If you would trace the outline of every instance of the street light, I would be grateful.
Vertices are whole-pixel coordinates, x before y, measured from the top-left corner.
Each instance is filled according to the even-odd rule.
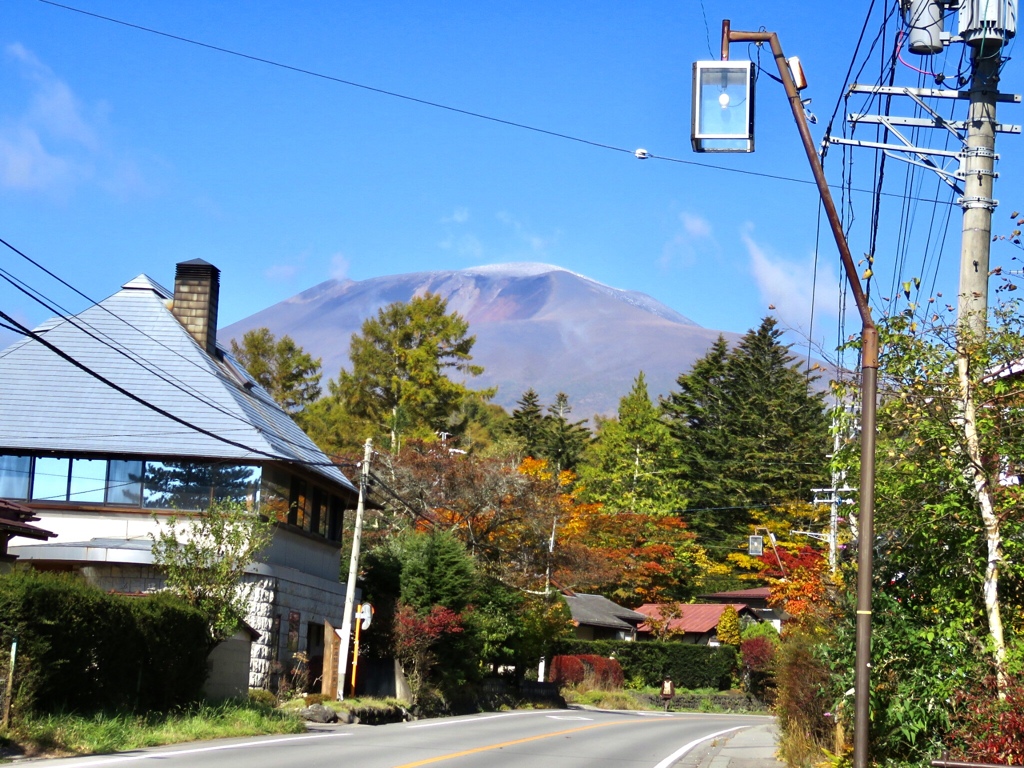
[[[691,140],[695,152],[752,152],[754,148],[754,112],[753,61],[698,61],[693,64],[693,100]]]
[[[707,116],[713,104],[727,89],[730,105],[736,88],[730,82],[723,87],[722,71],[732,71],[728,63],[730,42],[740,42],[770,45],[821,198],[862,323],[861,340],[861,455],[856,628],[854,750],[853,768],[869,768],[871,599],[874,532],[875,447],[878,353],[878,336],[846,237],[809,130],[793,69],[783,53],[775,32],[745,32],[731,30],[729,21],[724,19],[722,35],[722,62],[698,62],[694,67],[694,108],[692,140],[696,151],[717,151],[748,152],[753,150],[753,80],[749,81],[746,100],[749,105],[749,136],[746,140],[731,134],[727,137],[712,132],[726,123],[724,117],[714,127]],[[751,67],[751,62],[734,62],[742,67]],[[699,121],[698,107],[704,115],[705,123]],[[715,67],[719,68],[718,83],[714,78]],[[706,130],[708,135],[703,139],[698,133]],[[703,149],[698,148],[698,139],[702,142]],[[706,141],[716,142],[706,147]],[[796,75],[802,80],[802,71]]]

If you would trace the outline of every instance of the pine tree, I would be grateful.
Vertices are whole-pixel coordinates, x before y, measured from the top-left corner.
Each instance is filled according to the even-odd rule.
[[[511,432],[522,441],[526,455],[535,458],[542,458],[545,450],[545,419],[537,392],[530,387],[523,394],[512,413],[510,427]]]
[[[683,516],[700,535],[701,544],[724,551],[737,545],[748,530],[751,508],[808,499],[812,488],[826,482],[827,421],[822,394],[811,390],[811,381],[800,371],[770,316],[755,330],[749,331],[731,352],[721,337],[705,357],[698,361],[690,373],[678,377],[679,388],[662,403],[679,455],[675,473],[682,492],[688,499],[688,510]]]
[[[592,437],[590,431],[585,425],[585,420],[571,422],[568,417],[572,410],[568,397],[563,391],[556,395],[555,401],[548,409],[548,415],[545,421],[544,456],[556,472],[575,469]]]
[[[678,501],[667,473],[673,466],[672,446],[667,426],[661,421],[659,410],[651,401],[643,371],[635,379],[632,390],[620,400],[617,418],[599,421],[597,436],[587,452],[586,462],[578,468],[585,501],[602,503],[607,509],[640,512],[668,512]]]

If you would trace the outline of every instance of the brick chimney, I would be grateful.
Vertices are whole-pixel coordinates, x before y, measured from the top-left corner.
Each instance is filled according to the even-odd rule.
[[[200,258],[176,264],[174,294],[172,313],[198,343],[212,356],[216,354],[216,336],[219,295],[219,269]]]

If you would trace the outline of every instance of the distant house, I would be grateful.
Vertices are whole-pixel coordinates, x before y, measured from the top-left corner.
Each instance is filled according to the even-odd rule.
[[[570,591],[563,591],[563,596],[571,612],[577,638],[584,640],[635,640],[638,626],[647,619],[644,615],[623,607],[600,595],[575,593]]]
[[[729,605],[739,613],[741,621],[746,620],[755,622],[760,620],[754,610],[742,603],[726,604],[644,604],[636,610],[648,620],[638,628],[638,638],[643,639],[651,639],[657,636],[666,635],[670,639],[692,644],[709,645],[718,645],[717,627],[723,613]]]
[[[278,522],[264,562],[251,566],[246,579],[254,586],[247,622],[258,634],[251,651],[249,684],[256,687],[270,684],[279,664],[287,665],[299,650],[314,658],[323,653],[325,621],[340,626],[345,587],[339,581],[343,512],[355,504],[357,489],[216,340],[220,271],[203,260],[178,263],[173,294],[144,274],[124,284],[118,292],[76,316],[51,320],[0,353],[0,497],[36,515],[56,538],[10,547],[10,553],[42,569],[73,572],[108,591],[137,594],[160,589],[164,582],[153,566],[150,536],[170,517],[207,509],[214,500],[241,502]]]
[[[757,614],[761,621],[771,623],[777,630],[781,631],[781,626],[787,615],[782,611],[769,607],[768,602],[770,591],[770,587],[758,587],[749,589],[721,592],[699,596],[701,600],[710,603],[742,603],[748,606]]]

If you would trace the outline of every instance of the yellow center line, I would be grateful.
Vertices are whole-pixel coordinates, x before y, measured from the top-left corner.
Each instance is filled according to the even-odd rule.
[[[551,733],[538,735],[476,748],[470,749],[395,766],[394,768],[413,768],[465,756],[544,739],[561,736],[614,725],[638,722],[634,719],[630,719],[582,726],[574,728]],[[666,722],[666,720],[650,720],[644,722]]]

